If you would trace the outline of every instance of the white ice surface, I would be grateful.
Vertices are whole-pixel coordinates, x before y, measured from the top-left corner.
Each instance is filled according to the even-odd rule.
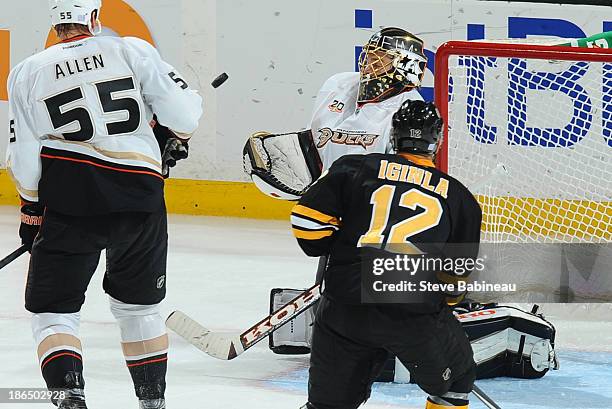
[[[316,261],[303,256],[291,236],[288,223],[236,219],[172,216],[170,220],[170,248],[168,266],[168,295],[164,307],[164,315],[174,309],[181,309],[212,329],[234,331],[245,329],[267,314],[269,291],[272,287],[306,288],[314,279]],[[272,354],[264,341],[233,361],[220,361],[209,357],[171,334],[167,397],[168,409],[206,408],[219,409],[295,409],[306,401],[307,356],[281,356]],[[550,310],[559,316],[554,321],[558,328],[558,341],[562,369],[536,381],[506,380],[479,381],[480,386],[505,409],[569,408],[573,409],[612,408],[612,310],[608,307],[598,308],[599,317],[594,317],[588,312],[573,320],[572,311]],[[119,332],[108,308],[107,299],[101,287],[104,259],[90,285],[82,315],[81,333],[84,350],[86,393],[90,409],[115,408],[123,409],[138,408],[119,345]],[[23,256],[0,271],[0,388],[43,387],[30,330],[29,314],[22,307],[28,257]],[[379,384],[365,408],[423,408],[425,395],[414,385]],[[18,217],[16,208],[0,208],[0,258],[18,246]],[[43,404],[0,404],[0,408],[34,409],[52,406]],[[473,399],[470,408],[484,408]]]

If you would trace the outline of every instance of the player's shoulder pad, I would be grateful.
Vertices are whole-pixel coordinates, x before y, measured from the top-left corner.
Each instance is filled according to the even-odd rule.
[[[22,71],[28,71],[23,69],[29,64],[28,59],[22,61],[12,68],[9,74],[7,82],[9,93],[14,84],[15,84],[22,80]]]
[[[322,91],[325,90],[348,89],[359,85],[359,72],[342,72],[333,75],[327,79],[321,88]]]
[[[29,81],[29,76],[34,73],[39,69],[47,65],[51,61],[55,59],[55,55],[57,48],[61,46],[61,43],[53,45],[50,47],[26,58],[11,69],[7,83],[10,89],[11,86],[20,82]]]
[[[131,50],[144,57],[160,58],[158,50],[154,46],[148,42],[142,39],[135,37],[128,36],[121,38],[124,44]]]

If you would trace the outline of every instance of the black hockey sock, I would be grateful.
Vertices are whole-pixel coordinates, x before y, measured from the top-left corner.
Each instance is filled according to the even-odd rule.
[[[81,354],[73,350],[63,349],[51,353],[45,356],[41,364],[42,375],[46,382],[48,388],[75,388],[84,389],[84,384],[82,377],[83,367]],[[76,386],[66,377],[70,373],[74,373],[79,374],[80,381]]]
[[[126,360],[127,366],[130,372],[134,384],[136,395],[140,400],[159,399],[163,399],[166,385],[165,379],[167,368],[167,353],[157,355],[135,360]]]
[[[47,385],[48,389],[66,389],[77,395],[82,402],[84,407],[84,396],[83,392],[85,384],[82,373],[83,369],[82,358],[81,354],[73,350],[65,349],[52,352],[45,356],[41,364],[41,371]],[[58,405],[58,400],[54,397],[52,400],[53,404]]]

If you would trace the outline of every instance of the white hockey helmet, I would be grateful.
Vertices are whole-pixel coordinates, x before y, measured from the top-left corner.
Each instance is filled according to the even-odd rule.
[[[102,5],[102,0],[49,0],[49,5],[52,24],[54,26],[65,23],[80,24],[88,26],[89,30],[92,34],[98,34],[101,30],[101,24],[99,19],[100,9]],[[98,10],[97,17],[97,29],[95,33],[91,23],[91,17],[94,10]]]

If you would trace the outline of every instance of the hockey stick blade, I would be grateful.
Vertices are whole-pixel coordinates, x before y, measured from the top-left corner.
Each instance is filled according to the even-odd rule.
[[[320,298],[320,285],[317,284],[296,297],[292,300],[239,335],[226,335],[213,332],[204,327],[197,322],[180,311],[173,312],[166,320],[166,326],[197,348],[213,357],[224,360],[232,360],[254,345],[307,309]]]
[[[20,256],[28,251],[26,245],[23,245],[17,249],[6,257],[4,259],[0,260],[0,269],[4,268],[5,266],[9,264]]]
[[[243,352],[240,342],[238,337],[225,336],[211,331],[204,327],[181,311],[174,311],[166,320],[167,327],[171,329],[195,347],[216,358],[224,360],[231,360]]]

